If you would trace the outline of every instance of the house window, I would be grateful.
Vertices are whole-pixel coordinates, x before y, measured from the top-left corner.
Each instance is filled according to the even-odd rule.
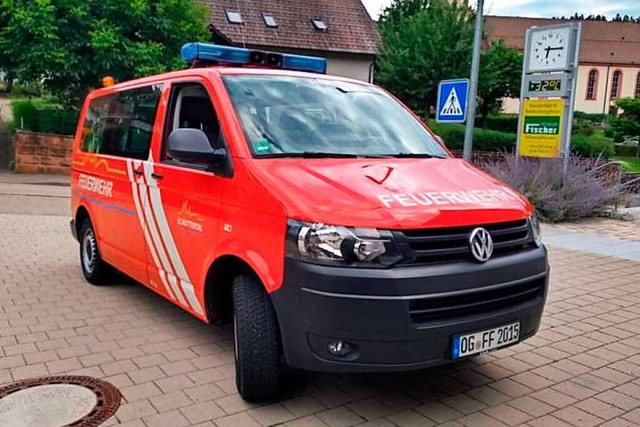
[[[277,21],[273,15],[265,14],[263,14],[263,18],[266,26],[269,27],[274,28],[278,27]]]
[[[639,98],[640,98],[640,72],[638,72],[636,80],[635,96]]]
[[[596,100],[596,91],[598,79],[598,70],[592,69],[589,73],[588,78],[586,96],[586,100]]]
[[[226,13],[227,19],[229,23],[236,24],[243,24],[243,22],[241,14],[237,11],[227,10]]]
[[[611,98],[618,98],[620,94],[620,89],[622,77],[622,71],[620,70],[616,70],[613,74],[611,90]]]
[[[328,27],[324,21],[320,19],[312,19],[312,22],[315,29],[319,31],[325,31],[329,28]]]

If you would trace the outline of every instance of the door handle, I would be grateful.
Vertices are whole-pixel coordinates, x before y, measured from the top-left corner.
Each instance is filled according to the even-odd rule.
[[[133,173],[136,175],[140,176],[144,174],[142,166],[138,167],[140,168],[133,169]]]
[[[154,173],[151,174],[151,177],[157,180],[163,179],[164,177],[164,175],[160,174],[154,172]]]

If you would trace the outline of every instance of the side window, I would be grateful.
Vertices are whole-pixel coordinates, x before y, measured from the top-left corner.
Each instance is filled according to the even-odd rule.
[[[148,159],[155,118],[162,87],[158,85],[124,91],[94,99],[89,105],[83,129],[82,151],[130,158],[143,159]]]
[[[168,137],[172,131],[182,128],[190,128],[202,130],[207,136],[211,145],[214,148],[224,148],[224,143],[220,126],[211,98],[203,85],[196,83],[187,83],[185,84],[179,84],[173,87],[170,99],[171,104],[167,114],[163,160],[172,160],[168,153],[168,148],[167,143]]]

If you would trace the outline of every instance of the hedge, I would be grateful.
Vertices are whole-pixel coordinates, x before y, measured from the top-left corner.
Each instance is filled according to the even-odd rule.
[[[474,129],[474,141],[473,146],[474,150],[483,151],[502,151],[511,152],[515,151],[518,136],[514,133],[508,133],[479,129]],[[610,158],[615,154],[613,145],[608,139],[600,137],[578,134],[572,136],[572,151],[577,155],[581,157],[597,157]],[[431,122],[429,126],[431,130],[442,138],[448,148],[453,150],[462,149],[464,144],[465,125],[450,125]]]
[[[616,132],[614,128],[610,126],[609,126],[605,128],[603,133],[605,137],[613,139],[616,134]]]
[[[518,115],[512,114],[500,114],[502,115],[489,116],[487,119],[487,130],[492,130],[510,133],[516,133],[518,128]],[[476,117],[475,124],[476,128],[483,128],[483,122],[482,117]]]
[[[614,147],[614,151],[616,156],[621,157],[635,157],[637,152],[637,147],[628,145],[615,144]]]
[[[474,149],[481,151],[504,151],[511,152],[515,150],[516,142],[517,138],[515,133],[508,133],[475,128],[474,131]],[[429,124],[430,128],[443,139],[446,145],[450,149],[462,149],[464,144],[465,125],[445,125],[434,122]]]
[[[595,130],[593,123],[587,120],[578,118],[574,120],[572,131],[572,135],[582,135],[591,136],[594,134]]]
[[[33,130],[38,128],[37,121],[37,110],[35,102],[24,100],[16,100],[11,102],[12,112],[16,128],[23,128],[29,130]]]
[[[589,121],[593,123],[602,123],[605,119],[606,115],[605,114],[597,113],[588,113],[580,111],[575,111],[574,114],[574,119],[579,119]]]
[[[58,105],[42,101],[22,100],[14,100],[11,104],[16,129],[22,129],[31,131],[64,135],[71,135],[75,134],[78,118],[78,112],[74,110],[65,109]]]
[[[585,157],[589,158],[602,157],[606,159],[613,157],[615,153],[613,144],[608,139],[594,136],[589,136],[582,134],[577,134],[572,136],[571,151],[579,157]]]

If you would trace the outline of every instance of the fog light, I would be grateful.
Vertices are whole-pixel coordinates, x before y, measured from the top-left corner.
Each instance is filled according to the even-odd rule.
[[[347,355],[351,352],[351,347],[348,343],[338,340],[338,341],[328,344],[328,352],[334,356],[343,357]]]

